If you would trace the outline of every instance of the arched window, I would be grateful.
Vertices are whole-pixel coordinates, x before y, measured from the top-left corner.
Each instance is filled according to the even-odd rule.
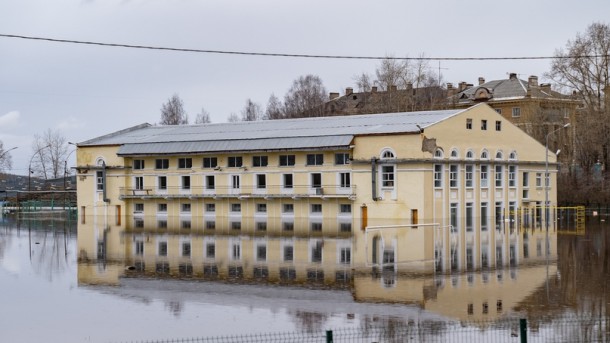
[[[434,154],[434,157],[438,159],[442,159],[444,154],[443,155],[443,150],[439,148],[437,148]]]
[[[466,154],[466,159],[474,159],[474,152],[472,150],[468,150]]]
[[[497,160],[501,160],[503,159],[503,155],[502,151],[497,151],[496,156],[495,154],[495,159]]]
[[[517,160],[517,155],[516,151],[512,151],[509,155],[509,160]]]
[[[489,156],[487,150],[483,150],[481,153],[481,155],[480,159],[483,160],[488,160],[489,158]]]
[[[383,151],[382,150],[381,158],[384,159],[394,159],[395,157],[395,156],[394,152],[388,149],[387,149]]]
[[[102,157],[98,157],[96,160],[96,165],[99,166],[103,166],[105,163],[104,159]]]
[[[457,159],[459,157],[459,153],[457,149],[455,149],[455,148],[451,150],[450,157],[453,159]]]

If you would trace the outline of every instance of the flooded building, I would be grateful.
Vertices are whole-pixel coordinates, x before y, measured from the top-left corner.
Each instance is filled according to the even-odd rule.
[[[246,254],[266,254],[265,240],[275,236],[283,239],[305,238],[317,240],[302,246],[294,244],[293,255],[306,254],[309,261],[336,255],[353,267],[412,262],[414,268],[424,270],[448,270],[464,266],[479,268],[498,263],[506,265],[516,252],[511,250],[512,230],[518,224],[527,227],[539,226],[543,220],[542,206],[546,195],[553,205],[556,198],[555,155],[549,153],[550,173],[546,181],[549,192],[545,195],[545,148],[487,105],[481,104],[466,109],[199,125],[169,126],[141,125],[79,143],[77,152],[78,200],[81,221],[94,220],[97,240],[105,242],[106,231],[117,230],[133,233],[148,230],[178,234],[184,233],[248,235],[264,242]]]

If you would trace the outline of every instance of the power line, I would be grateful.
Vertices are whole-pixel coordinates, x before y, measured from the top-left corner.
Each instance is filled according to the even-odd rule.
[[[529,56],[507,57],[417,57],[359,56],[337,55],[290,54],[286,53],[249,52],[241,51],[214,50],[202,49],[178,48],[126,44],[98,42],[90,41],[83,41],[42,37],[25,36],[21,35],[0,34],[0,37],[53,42],[58,43],[63,43],[89,45],[125,48],[155,50],[181,52],[203,53],[214,54],[241,55],[275,57],[310,58],[331,59],[347,59],[370,60],[407,60],[430,61],[475,61],[498,60],[534,60],[557,59],[588,58],[593,58],[610,57],[606,54],[596,55],[577,55],[555,56]]]

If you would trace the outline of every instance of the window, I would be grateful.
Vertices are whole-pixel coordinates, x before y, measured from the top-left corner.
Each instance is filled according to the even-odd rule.
[[[489,155],[487,151],[485,150],[484,149],[481,153],[481,155],[480,159],[483,160],[487,160],[489,159]]]
[[[189,203],[185,203],[181,204],[181,212],[186,213],[192,212],[191,211],[191,204]]]
[[[312,232],[321,232],[322,230],[322,223],[320,222],[313,222],[310,224],[310,228]]]
[[[381,158],[384,159],[393,159],[395,158],[395,154],[390,150],[384,150],[381,155]]]
[[[474,160],[474,154],[472,150],[468,150],[466,153],[466,159],[472,160],[473,158]]]
[[[264,174],[257,174],[256,176],[256,180],[257,184],[256,185],[258,189],[265,189],[266,187],[266,175]]]
[[[231,187],[234,189],[239,189],[240,187],[240,176],[238,175],[232,175],[231,178]]]
[[[232,203],[231,206],[231,212],[237,213],[241,212],[241,204],[237,203]]]
[[[209,203],[205,204],[205,211],[210,213],[214,213],[215,211],[215,204],[213,203]]]
[[[394,166],[392,165],[384,165],[381,170],[382,178],[382,187],[387,188],[393,188],[394,186]]]
[[[283,213],[294,213],[294,205],[292,204],[283,204]]]
[[[168,169],[169,167],[169,159],[156,159],[155,162],[155,168],[158,169]]]
[[[266,213],[267,211],[267,204],[263,203],[260,203],[256,205],[256,211],[260,213]]]
[[[481,120],[481,130],[487,130],[487,120]]]
[[[451,203],[450,206],[450,218],[451,232],[457,232],[458,230],[458,204],[456,203]]]
[[[496,121],[495,123],[495,127],[496,131],[501,131],[501,121]]]
[[[458,166],[456,165],[450,165],[450,172],[449,176],[450,186],[452,188],[457,188],[458,186]]]
[[[308,154],[307,157],[307,165],[323,165],[323,154]]]
[[[291,245],[285,245],[283,249],[283,261],[285,262],[289,262],[294,260],[294,247]]]
[[[228,158],[228,167],[242,167],[243,163],[242,158],[241,156],[231,156],[229,157]]]
[[[205,228],[208,230],[214,230],[215,228],[215,221],[213,220],[209,220],[205,221]]]
[[[473,212],[473,204],[472,202],[468,202],[467,204],[466,202],[466,219],[465,217],[466,225],[466,231],[468,232],[472,232],[473,230],[474,223]]]
[[[311,262],[316,263],[320,263],[322,260],[322,243],[318,241],[313,244],[311,248]]]
[[[140,170],[145,168],[145,164],[144,160],[135,159],[137,160],[133,160],[133,169],[136,170]]]
[[[191,221],[189,220],[182,220],[181,223],[181,228],[184,229],[190,229],[191,227]]]
[[[443,177],[442,165],[434,165],[434,187],[437,188],[441,188],[442,186],[442,175]]]
[[[241,248],[240,244],[236,244],[234,243],[232,247],[232,259],[235,260],[240,260],[241,258]]]
[[[268,165],[268,157],[266,156],[253,156],[253,158],[252,163],[253,167],[264,167]]]
[[[471,130],[472,128],[472,120],[471,118],[467,118],[466,121],[466,129]]]
[[[204,157],[203,160],[203,168],[213,168],[217,167],[217,157]]]
[[[340,249],[340,263],[345,264],[350,264],[351,262],[351,249],[348,247],[344,247]]]
[[[315,213],[321,214],[322,212],[322,204],[311,204],[311,212],[312,214]]]
[[[509,160],[515,160],[517,159],[517,155],[515,151],[512,151],[509,155]]]
[[[209,190],[211,190],[215,189],[215,176],[213,175],[206,175],[205,178],[205,188]]]
[[[485,201],[480,204],[480,219],[481,231],[487,231],[488,225],[488,205]]]
[[[161,213],[166,213],[167,211],[167,204],[165,203],[159,203],[157,207],[157,211]]]
[[[336,153],[335,156],[335,164],[338,165],[344,165],[349,164],[350,161],[348,153]]]
[[[183,190],[189,190],[191,187],[190,176],[182,176],[181,178],[182,182],[182,186],[181,186]]]
[[[231,229],[234,230],[241,230],[241,221],[232,221],[231,224]]]
[[[480,168],[480,182],[481,188],[487,188],[489,184],[488,173],[489,166],[485,165],[481,165]]]
[[[282,222],[282,226],[284,231],[293,231],[294,229],[294,222]]]
[[[503,168],[502,166],[496,165],[495,168],[495,186],[498,187],[502,187],[503,185]]]
[[[513,107],[512,110],[512,116],[513,118],[517,118],[521,116],[521,112],[519,107]]]
[[[190,257],[191,253],[191,243],[189,242],[183,242],[182,245],[182,256],[185,257]]]
[[[291,174],[283,174],[283,187],[286,188],[290,189],[293,188],[293,175]]]
[[[266,261],[266,257],[267,249],[266,245],[262,244],[258,244],[256,250],[256,257],[257,261]]]
[[[523,172],[522,175],[522,182],[523,188],[528,188],[529,186],[529,172]]]
[[[167,177],[165,176],[159,176],[157,180],[158,180],[158,189],[161,190],[166,190],[167,188]]]
[[[351,213],[351,204],[340,204],[340,213]]]
[[[503,159],[503,155],[502,151],[498,151],[495,156],[496,161],[497,160],[501,160]]]
[[[295,164],[295,155],[280,155],[279,158],[279,165],[282,166],[294,166]]]
[[[548,188],[550,187],[550,173],[545,173],[545,187]]]
[[[536,187],[542,187],[542,173],[536,173],[536,180],[535,178]]]
[[[498,108],[494,110],[499,114],[502,114],[502,109],[500,108]]]
[[[144,228],[144,220],[141,218],[135,218],[134,223],[135,228]]]
[[[434,158],[438,159],[442,159],[443,157],[443,151],[440,149],[436,149],[434,154]]]
[[[340,223],[340,231],[343,232],[351,232],[352,228],[352,224],[351,223],[343,222],[344,223]]]
[[[103,191],[104,189],[105,178],[104,177],[104,172],[102,171],[96,171],[96,189],[99,191]]]
[[[474,166],[472,165],[466,165],[465,168],[465,179],[466,187],[469,188],[473,188],[474,184],[473,180]]]
[[[459,157],[459,154],[457,149],[452,149],[450,154],[450,158],[455,159]]]
[[[503,213],[502,202],[495,202],[495,220],[496,228],[497,230],[501,229],[502,221],[503,223]]]
[[[206,258],[210,259],[214,259],[215,257],[215,243],[211,242],[207,242],[209,243],[206,243]]]
[[[144,204],[140,203],[136,203],[135,205],[134,203],[134,212],[138,212],[139,213],[144,212]]]
[[[321,188],[322,186],[322,182],[321,177],[322,179],[321,173],[312,173],[311,176],[311,187],[314,188]]]
[[[144,189],[143,178],[144,177],[135,177],[134,180],[134,185],[136,190],[142,190]]]
[[[158,220],[157,223],[158,229],[166,229],[167,227],[167,220],[163,220],[165,219],[161,220]]]
[[[178,168],[181,169],[185,169],[192,168],[192,158],[179,158],[178,161]]]
[[[345,188],[350,188],[351,186],[351,177],[350,173],[339,173],[339,181],[340,187]]]
[[[516,166],[508,166],[509,170],[508,177],[509,187],[516,187]]]
[[[159,242],[158,245],[158,255],[161,256],[167,256],[168,251],[167,242]]]

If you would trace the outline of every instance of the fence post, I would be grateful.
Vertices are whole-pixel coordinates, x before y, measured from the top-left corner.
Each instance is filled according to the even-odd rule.
[[[527,320],[524,318],[523,318],[519,320],[520,326],[520,342],[523,343],[527,343]]]
[[[326,333],[326,343],[333,343],[333,331],[331,330],[327,330]]]

